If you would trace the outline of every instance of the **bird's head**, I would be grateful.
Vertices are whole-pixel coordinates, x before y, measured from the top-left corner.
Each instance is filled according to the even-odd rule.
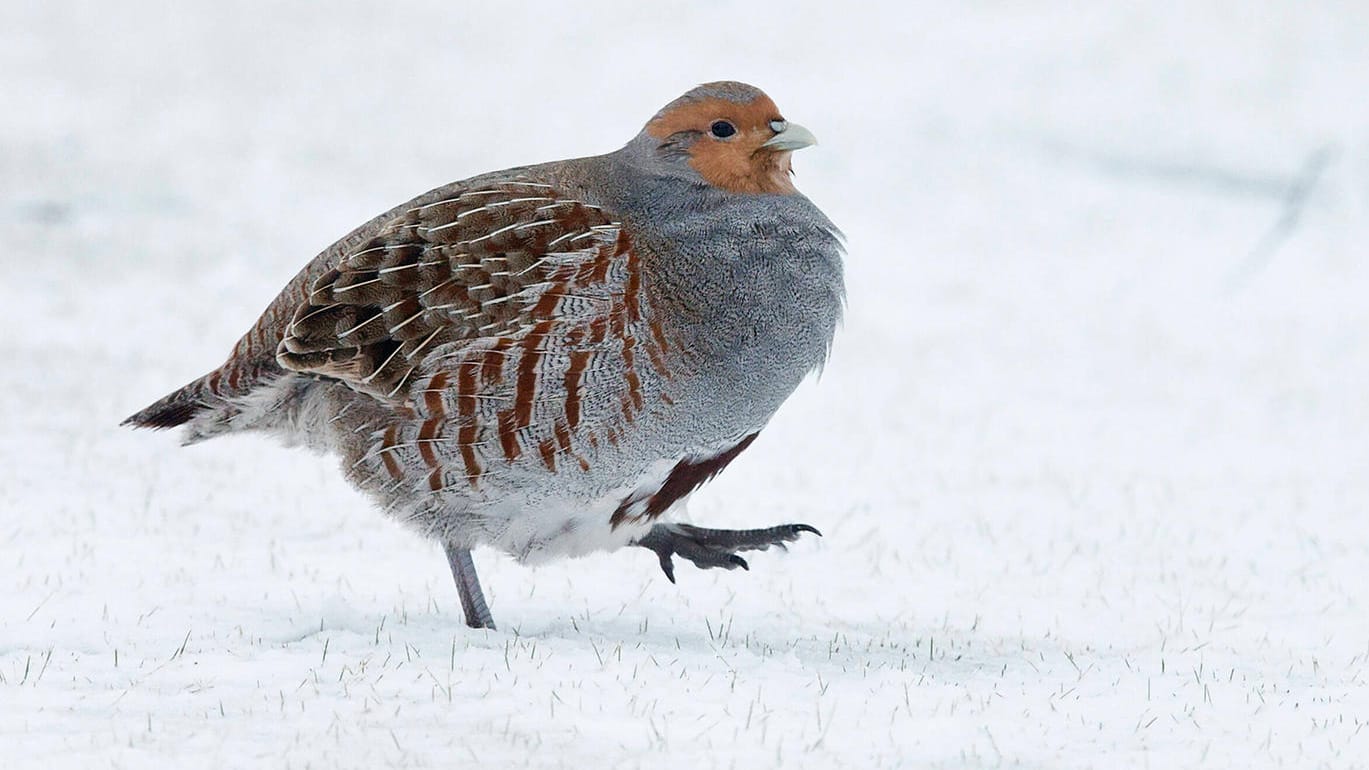
[[[655,155],[666,163],[687,165],[706,183],[730,192],[760,194],[788,194],[796,192],[791,177],[791,151],[816,144],[816,139],[807,129],[787,121],[771,99],[757,88],[740,82],[722,81],[700,85],[670,103],[653,117],[643,129],[643,137],[652,142]]]

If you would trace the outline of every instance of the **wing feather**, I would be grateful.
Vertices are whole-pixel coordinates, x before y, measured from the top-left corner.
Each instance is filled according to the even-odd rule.
[[[480,339],[519,338],[539,330],[539,322],[560,323],[555,317],[572,281],[606,280],[599,267],[611,256],[622,227],[600,208],[560,196],[552,187],[530,182],[507,182],[467,190],[400,213],[316,279],[295,311],[277,351],[277,360],[285,369],[335,378],[382,400],[402,403],[404,387],[426,358],[439,351],[448,356]],[[576,287],[593,295],[593,286]]]

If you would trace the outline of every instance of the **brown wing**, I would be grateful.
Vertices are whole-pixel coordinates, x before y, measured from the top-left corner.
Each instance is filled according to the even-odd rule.
[[[561,298],[556,290],[578,272],[606,262],[598,252],[612,252],[620,235],[618,224],[601,209],[560,195],[550,186],[529,182],[506,182],[463,191],[401,213],[315,281],[306,301],[298,306],[277,351],[277,361],[288,370],[321,374],[342,380],[355,389],[392,402],[402,403],[404,388],[427,355],[445,346],[483,339],[517,337],[532,330],[539,317],[550,317]]]
[[[535,183],[502,183],[460,192],[402,212],[315,281],[308,299],[298,307],[279,348],[278,361],[288,369],[333,377],[404,410],[405,416],[376,435],[376,446],[360,461],[369,473],[437,491],[455,484],[476,489],[479,479],[519,461],[540,462],[551,470],[569,466],[587,470],[600,442],[616,444],[642,411],[672,402],[666,388],[668,336],[651,309],[640,260],[622,226],[605,211]],[[643,384],[649,366],[654,387]]]

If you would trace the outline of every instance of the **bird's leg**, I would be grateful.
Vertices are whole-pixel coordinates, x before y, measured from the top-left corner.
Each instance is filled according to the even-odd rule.
[[[737,552],[751,550],[764,550],[772,546],[784,548],[786,543],[794,541],[805,531],[822,536],[818,530],[806,524],[791,524],[759,529],[743,530],[708,529],[685,524],[655,524],[649,532],[633,544],[652,550],[657,554],[662,570],[671,582],[675,582],[672,556],[677,555],[690,561],[700,568],[749,569],[748,564]]]
[[[496,627],[483,595],[470,550],[446,543],[446,553],[459,594],[467,625],[473,628],[487,628],[493,631]]]

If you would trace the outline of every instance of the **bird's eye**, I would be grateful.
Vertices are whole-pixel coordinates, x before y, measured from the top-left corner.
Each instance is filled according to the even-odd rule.
[[[735,126],[730,122],[723,120],[719,120],[712,123],[710,127],[710,132],[714,137],[721,138],[727,138],[733,136],[736,132]]]
[[[778,134],[783,132],[787,127],[787,121],[782,118],[771,119],[769,123],[771,130]]]

